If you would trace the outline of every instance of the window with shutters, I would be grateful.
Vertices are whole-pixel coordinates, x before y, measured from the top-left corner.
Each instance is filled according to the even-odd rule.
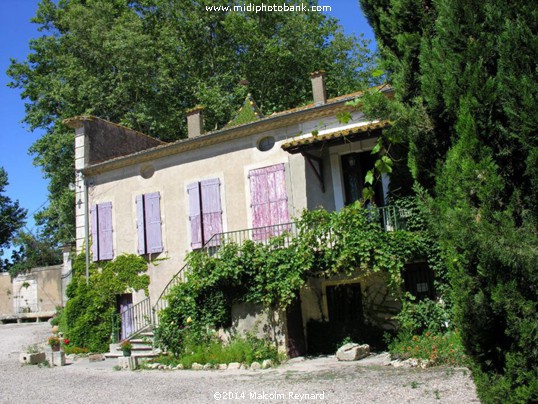
[[[218,178],[191,183],[187,187],[189,202],[189,217],[191,233],[191,246],[194,250],[200,248],[211,241],[210,245],[213,246],[220,244],[219,240],[213,237],[217,234],[223,232],[222,219],[222,213],[220,188],[221,184]]]
[[[254,240],[262,240],[282,233],[285,229],[284,227],[280,228],[277,225],[289,223],[288,204],[285,177],[285,169],[284,164],[278,164],[272,166],[251,170],[249,174],[252,216],[252,225],[256,230],[252,231]]]
[[[160,203],[160,194],[158,192],[136,196],[137,218],[138,250],[138,254],[150,254],[159,253],[163,251],[161,224]]]
[[[92,205],[90,210],[91,222],[92,246],[92,251],[93,261],[110,260],[114,259],[113,246],[112,211],[112,202],[106,202],[104,203],[96,204]]]

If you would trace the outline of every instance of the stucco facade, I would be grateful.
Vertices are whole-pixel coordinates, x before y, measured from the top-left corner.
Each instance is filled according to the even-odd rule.
[[[193,210],[193,201],[203,200],[203,184],[210,184],[215,210],[206,216],[221,233],[259,227],[265,218],[261,218],[257,199],[261,196],[277,200],[262,215],[280,215],[275,222],[293,221],[304,210],[322,206],[329,210],[341,209],[349,200],[351,191],[345,173],[347,161],[342,156],[366,156],[375,145],[377,136],[386,124],[368,122],[361,112],[345,104],[359,94],[352,94],[329,100],[325,100],[325,92],[317,89],[323,82],[318,75],[313,78],[314,104],[261,118],[249,123],[201,134],[201,109],[196,109],[189,113],[190,137],[167,145],[144,135],[94,117],[76,117],[65,122],[75,130],[76,171],[76,248],[78,253],[91,245],[93,258],[111,259],[125,253],[143,253],[150,261],[150,301],[155,302],[171,279],[185,265],[185,255],[199,244],[194,239],[199,236],[193,229],[193,220],[199,216],[204,220],[206,212]],[[309,319],[327,318],[326,302],[317,303],[307,287],[301,307],[304,324]],[[269,187],[277,189],[280,196],[269,195],[273,190],[256,189],[258,183],[252,177],[259,174],[280,182]],[[149,195],[159,202],[153,202],[153,213],[141,210],[141,201]],[[140,227],[151,225],[159,232],[157,241],[147,232]],[[204,242],[214,234],[202,224],[200,231]],[[349,112],[352,118],[343,125],[336,116],[343,112]],[[326,285],[312,280],[310,287],[323,292]],[[106,217],[106,224],[101,228],[95,216]],[[146,298],[140,293],[133,297],[133,304]],[[154,249],[141,248],[141,243],[155,243]],[[383,194],[388,190],[388,178],[383,178]],[[148,217],[157,215],[157,221]]]

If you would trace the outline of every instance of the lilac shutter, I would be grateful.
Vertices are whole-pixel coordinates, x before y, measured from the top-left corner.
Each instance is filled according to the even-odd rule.
[[[144,195],[145,217],[146,236],[147,248],[147,253],[159,253],[163,251],[162,235],[161,230],[160,200],[160,194],[157,192]]]
[[[253,228],[262,227],[286,223],[289,221],[287,202],[287,196],[284,171],[284,163],[250,171],[249,175],[250,179],[252,215]],[[257,240],[263,239],[273,234],[271,229],[258,229],[253,232],[253,238]]]
[[[270,200],[272,224],[283,224],[289,222],[288,204],[288,200],[286,186],[284,164],[280,164],[272,167],[275,168],[270,172],[268,181],[270,190]]]
[[[113,259],[114,253],[113,255],[112,222],[112,202],[97,204],[98,218],[98,250],[99,260],[109,260]]]
[[[252,227],[257,230],[253,230],[253,239],[257,241],[264,238],[264,229],[256,229],[270,224],[270,212],[269,212],[267,180],[266,168],[252,170],[249,172],[251,199],[252,221]]]
[[[98,261],[99,258],[98,253],[98,222],[97,205],[93,204],[90,209],[91,223],[91,237],[92,259],[94,261]],[[91,242],[88,239],[87,242]]]
[[[138,195],[136,198],[137,220],[137,227],[138,249],[138,254],[146,254],[146,229],[144,221],[144,199],[142,195]]]
[[[202,247],[201,210],[200,212],[200,197],[199,182],[188,184],[187,189],[189,201],[189,215],[191,234],[191,247],[194,249]]]
[[[220,180],[218,179],[212,179],[201,181],[200,185],[201,189],[201,201],[203,220],[203,228],[204,242],[207,243],[215,234],[222,233],[222,212],[220,190]],[[211,245],[218,245],[220,241],[216,240],[213,240]]]

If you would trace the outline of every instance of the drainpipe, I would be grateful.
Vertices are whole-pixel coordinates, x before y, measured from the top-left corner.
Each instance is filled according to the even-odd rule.
[[[88,195],[88,184],[87,180],[82,173],[83,178],[82,178],[84,186],[83,190],[84,194],[84,213],[85,221],[84,225],[85,239],[85,266],[86,284],[89,285],[89,267],[90,263],[89,258],[89,211],[88,204],[89,200]]]

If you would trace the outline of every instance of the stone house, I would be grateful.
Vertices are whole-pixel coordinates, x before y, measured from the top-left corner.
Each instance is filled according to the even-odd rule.
[[[302,210],[322,206],[329,210],[337,210],[361,197],[364,174],[374,163],[370,152],[387,122],[367,121],[362,113],[345,104],[361,94],[355,93],[331,99],[326,98],[324,71],[312,74],[313,104],[266,116],[262,115],[251,98],[246,99],[243,109],[252,114],[252,121],[236,125],[232,122],[224,128],[207,133],[203,132],[203,107],[188,111],[188,138],[166,144],[136,131],[93,117],[85,116],[68,119],[65,123],[75,130],[76,202],[76,251],[91,247],[91,256],[94,261],[110,260],[123,253],[137,253],[150,259],[165,258],[156,265],[150,264],[149,300],[141,293],[128,293],[118,297],[119,309],[137,308],[129,318],[124,317],[124,337],[144,326],[140,318],[149,316],[150,307],[162,307],[162,296],[184,264],[187,251],[218,244],[218,235],[250,229],[250,239],[262,240],[301,214]],[[292,354],[304,353],[305,328],[308,321],[346,316],[353,321],[363,319],[362,306],[368,304],[362,297],[382,295],[385,287],[382,279],[336,279],[311,281],[294,309],[281,318],[283,334],[288,346],[294,345]],[[378,206],[385,206],[390,179],[384,176],[376,193]],[[344,125],[337,118],[337,114],[349,111],[352,119]],[[248,310],[244,308],[236,312],[239,319],[248,322]],[[391,87],[379,87],[380,91],[391,97]]]

